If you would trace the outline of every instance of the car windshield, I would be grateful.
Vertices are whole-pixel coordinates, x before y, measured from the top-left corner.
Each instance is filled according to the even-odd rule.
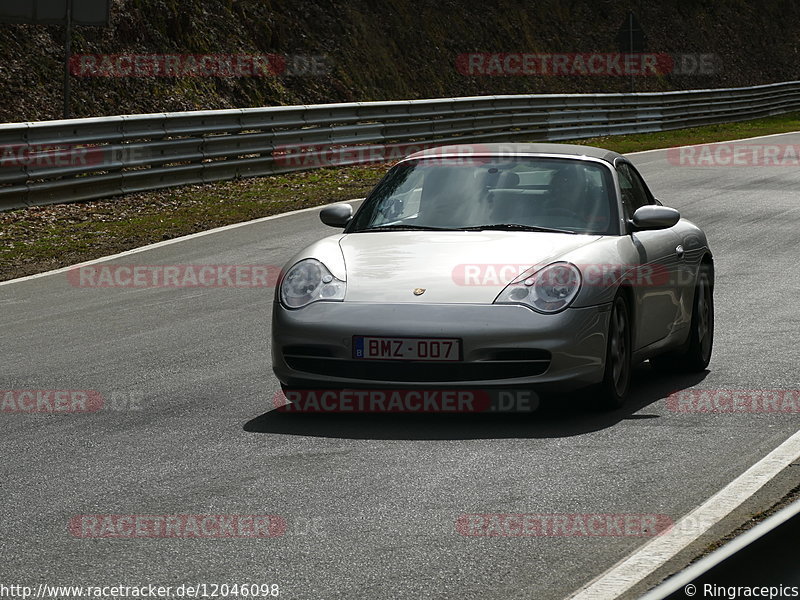
[[[469,230],[498,229],[544,231],[558,231],[583,234],[613,234],[617,225],[617,212],[610,169],[598,162],[576,159],[532,157],[473,157],[468,160],[440,158],[421,159],[403,162],[389,172],[368,197],[347,229],[347,233],[389,230]]]

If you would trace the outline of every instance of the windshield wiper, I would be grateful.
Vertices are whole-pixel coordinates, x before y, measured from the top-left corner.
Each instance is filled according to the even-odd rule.
[[[467,231],[501,230],[510,230],[512,229],[524,231],[541,232],[547,232],[571,234],[576,234],[575,231],[561,229],[511,223],[501,223],[499,224],[491,224],[469,227],[460,228],[460,230]]]
[[[435,227],[418,225],[400,224],[392,224],[394,225],[376,226],[370,227],[356,231],[357,232],[365,232],[386,230],[415,231],[454,231],[457,229]]]

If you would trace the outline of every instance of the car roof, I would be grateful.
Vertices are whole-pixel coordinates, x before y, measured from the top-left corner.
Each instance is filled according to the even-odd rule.
[[[469,144],[448,145],[430,148],[411,154],[404,160],[435,156],[441,156],[445,154],[454,154],[466,156],[488,156],[499,155],[507,157],[519,154],[533,154],[574,156],[575,158],[588,157],[603,160],[613,165],[614,160],[621,157],[619,153],[597,147],[571,144],[545,143],[475,143]]]

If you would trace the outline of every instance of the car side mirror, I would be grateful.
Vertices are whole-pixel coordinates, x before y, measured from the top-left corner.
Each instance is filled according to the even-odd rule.
[[[319,213],[320,220],[325,224],[332,227],[342,228],[346,226],[352,218],[353,214],[353,209],[351,205],[347,204],[336,204],[334,205],[326,206]]]
[[[674,226],[680,219],[680,214],[678,210],[666,206],[649,205],[638,208],[635,212],[630,222],[634,229],[639,230],[652,230],[665,229]]]

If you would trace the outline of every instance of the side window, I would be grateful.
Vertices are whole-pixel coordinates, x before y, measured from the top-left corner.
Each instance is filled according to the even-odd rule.
[[[643,179],[637,170],[632,165],[626,164],[626,166],[634,183],[634,186],[638,187],[647,199],[646,204],[656,205],[656,202],[652,194],[649,190]]]
[[[621,163],[617,167],[621,193],[627,219],[629,219],[638,208],[652,203],[650,196],[641,178],[630,166],[625,163]]]

